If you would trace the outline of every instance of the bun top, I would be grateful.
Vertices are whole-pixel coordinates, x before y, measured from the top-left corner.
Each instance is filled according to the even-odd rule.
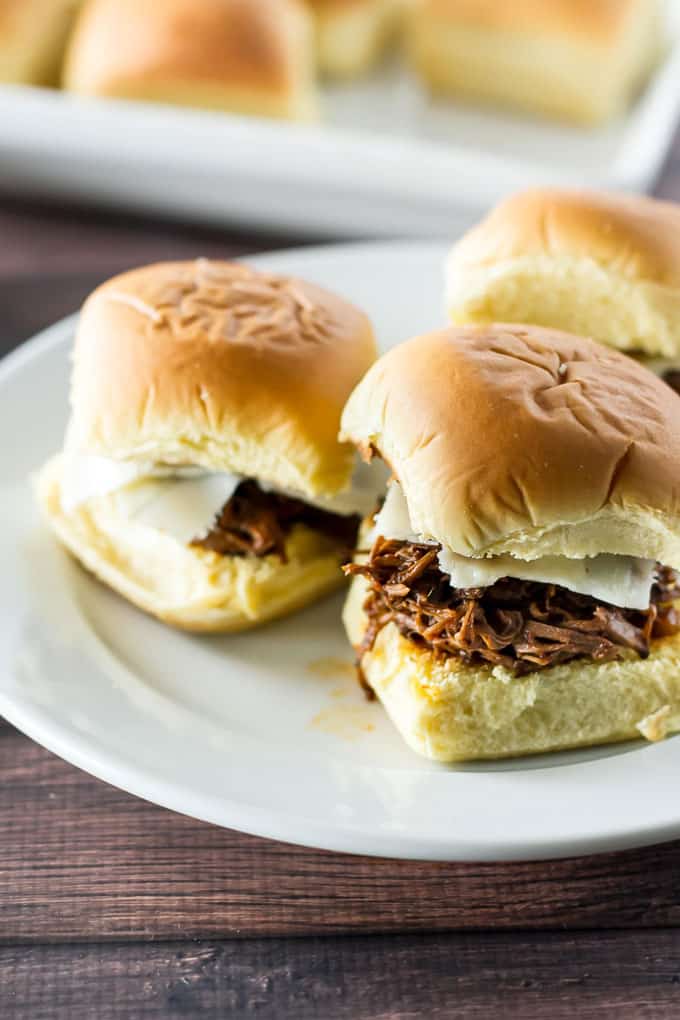
[[[452,275],[476,267],[480,269],[520,257],[537,256],[589,258],[633,281],[643,280],[680,288],[680,206],[642,196],[553,189],[532,189],[515,194],[499,204],[479,225],[471,230],[453,249],[449,268]]]
[[[680,400],[668,387],[632,359],[581,337],[537,327],[503,325],[453,328],[410,340],[381,357],[352,394],[343,415],[341,434],[367,452],[373,445],[387,461],[402,484],[415,533],[439,542],[462,555],[475,557],[507,554],[528,560],[552,554],[576,558],[609,553],[655,559],[680,568]]]
[[[336,441],[341,412],[348,395],[377,356],[373,332],[367,316],[340,298],[302,280],[259,272],[238,264],[202,260],[152,265],[120,275],[97,289],[84,304],[76,337],[71,397],[72,415],[67,437],[68,450],[122,460],[136,459],[174,465],[197,465],[263,479],[274,485],[312,495],[333,494],[348,486],[353,465],[353,449]]]
[[[445,20],[468,22],[477,26],[514,31],[558,31],[588,38],[588,42],[609,42],[626,24],[630,16],[644,5],[657,0],[549,0],[516,0],[512,3],[500,3],[496,0],[420,0],[420,5],[430,13]]]
[[[272,100],[303,89],[311,93],[299,99],[310,107],[288,112],[312,115],[313,26],[310,15],[300,0],[88,0],[79,18],[68,52],[63,76],[66,88],[88,94],[136,97],[276,114],[281,112]]]

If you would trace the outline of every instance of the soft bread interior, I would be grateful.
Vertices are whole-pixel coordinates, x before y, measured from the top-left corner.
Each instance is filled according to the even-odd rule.
[[[225,110],[239,114],[305,119],[316,116],[317,100],[314,79],[314,42],[312,21],[303,4],[291,0],[128,0],[88,0],[69,43],[63,78],[65,88],[81,94],[152,101]]]

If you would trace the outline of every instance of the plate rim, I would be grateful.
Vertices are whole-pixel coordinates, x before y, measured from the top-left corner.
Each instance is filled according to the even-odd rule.
[[[439,837],[414,833],[378,832],[365,825],[341,824],[332,819],[317,820],[313,827],[306,818],[304,837],[294,832],[300,817],[277,813],[254,804],[248,809],[234,799],[219,801],[219,813],[209,797],[196,809],[188,810],[181,785],[165,783],[108,754],[108,749],[93,750],[88,741],[74,744],[73,735],[61,721],[50,720],[31,703],[14,700],[0,687],[0,710],[12,725],[64,760],[113,786],[178,813],[257,836],[337,852],[389,858],[440,861],[504,861],[541,860],[603,853],[663,842],[680,836],[680,806],[673,817],[647,825],[628,821],[621,828],[600,833],[578,832],[570,838],[535,840],[531,845],[509,833],[501,849],[497,839],[488,843],[472,842],[461,833]],[[380,241],[289,248],[248,258],[247,263],[264,266],[301,257],[376,254],[384,250],[417,257],[418,252],[441,253],[447,246],[440,241],[412,242]],[[6,385],[14,373],[29,366],[54,348],[68,343],[77,320],[78,312],[50,325],[0,360],[0,387]],[[661,750],[673,757],[670,740],[664,745],[640,748],[648,755]],[[587,762],[563,768],[594,766],[597,762]],[[439,776],[448,774],[446,769],[424,775]]]

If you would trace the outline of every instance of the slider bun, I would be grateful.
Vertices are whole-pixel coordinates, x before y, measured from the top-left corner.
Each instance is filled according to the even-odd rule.
[[[314,57],[313,25],[308,13],[298,0],[89,0],[80,16],[68,53],[64,75],[64,87],[81,94],[146,100],[227,110],[239,113],[279,117],[307,118],[315,114]]]
[[[600,663],[579,660],[518,678],[501,666],[467,665],[457,658],[442,660],[403,637],[392,622],[378,632],[373,650],[362,656],[362,670],[405,741],[417,753],[441,762],[510,757],[615,742],[641,737],[654,741],[680,729],[680,635],[656,640],[646,661],[633,653],[619,661]],[[355,578],[342,615],[351,643],[359,645],[367,624],[362,607],[368,584],[363,578]]]
[[[224,556],[184,545],[159,531],[119,514],[115,494],[98,498],[68,515],[62,511],[60,495],[61,456],[55,457],[44,467],[37,479],[37,494],[44,514],[60,541],[89,571],[138,607],[169,624],[191,631],[216,632],[241,631],[295,611],[343,584],[337,547],[327,538],[300,524],[290,533],[286,542],[287,564],[272,555],[263,558]]]
[[[447,307],[453,322],[529,322],[576,332],[622,350],[667,357],[680,356],[680,206],[644,197],[555,190],[529,190],[506,199],[452,249],[447,266]]]
[[[171,464],[188,464],[260,478],[281,489],[292,489],[306,495],[333,494],[349,484],[355,451],[336,442],[341,412],[349,393],[376,357],[375,342],[368,318],[345,301],[313,285],[291,278],[260,273],[240,265],[200,260],[195,262],[159,264],[128,272],[105,283],[84,304],[76,339],[71,394],[72,415],[67,438],[68,451],[96,454],[115,459],[139,459]]]
[[[350,78],[369,70],[381,56],[396,30],[401,12],[402,0],[307,0],[316,18],[318,62],[321,71],[331,77]]]
[[[663,26],[661,0],[512,0],[410,0],[407,42],[412,63],[432,92],[456,95],[472,101],[518,108],[529,112],[587,125],[599,123],[620,113],[656,62],[662,50]]]
[[[81,0],[0,0],[0,82],[35,84],[54,84],[58,77],[60,61],[66,44],[68,33]]]
[[[529,560],[552,554],[578,558],[605,553],[651,558],[680,569],[680,402],[673,390],[634,360],[584,338],[531,326],[494,325],[451,328],[405,342],[384,355],[369,371],[348,401],[342,420],[342,436],[365,450],[372,443],[392,468],[403,487],[415,533],[449,546],[455,553],[475,557],[507,554]]]

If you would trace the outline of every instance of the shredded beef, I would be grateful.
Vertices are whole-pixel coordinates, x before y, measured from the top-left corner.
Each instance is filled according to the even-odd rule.
[[[356,516],[338,515],[312,506],[301,500],[262,490],[254,480],[247,480],[240,484],[231,498],[217,514],[210,530],[204,537],[193,540],[191,544],[224,555],[263,557],[274,554],[286,562],[285,539],[295,524],[303,524],[336,541],[340,550],[350,550],[355,543],[360,519]]]
[[[357,657],[372,649],[378,632],[392,621],[406,638],[442,657],[456,656],[466,662],[503,665],[520,675],[582,657],[601,662],[619,658],[627,648],[643,658],[648,656],[652,639],[677,633],[680,629],[680,616],[672,601],[680,598],[680,580],[672,569],[660,565],[651,593],[649,609],[642,611],[622,609],[556,585],[505,578],[486,588],[454,589],[437,565],[438,546],[377,538],[366,563],[348,564],[344,569],[348,575],[362,575],[370,581],[370,590],[364,605],[369,623]]]

